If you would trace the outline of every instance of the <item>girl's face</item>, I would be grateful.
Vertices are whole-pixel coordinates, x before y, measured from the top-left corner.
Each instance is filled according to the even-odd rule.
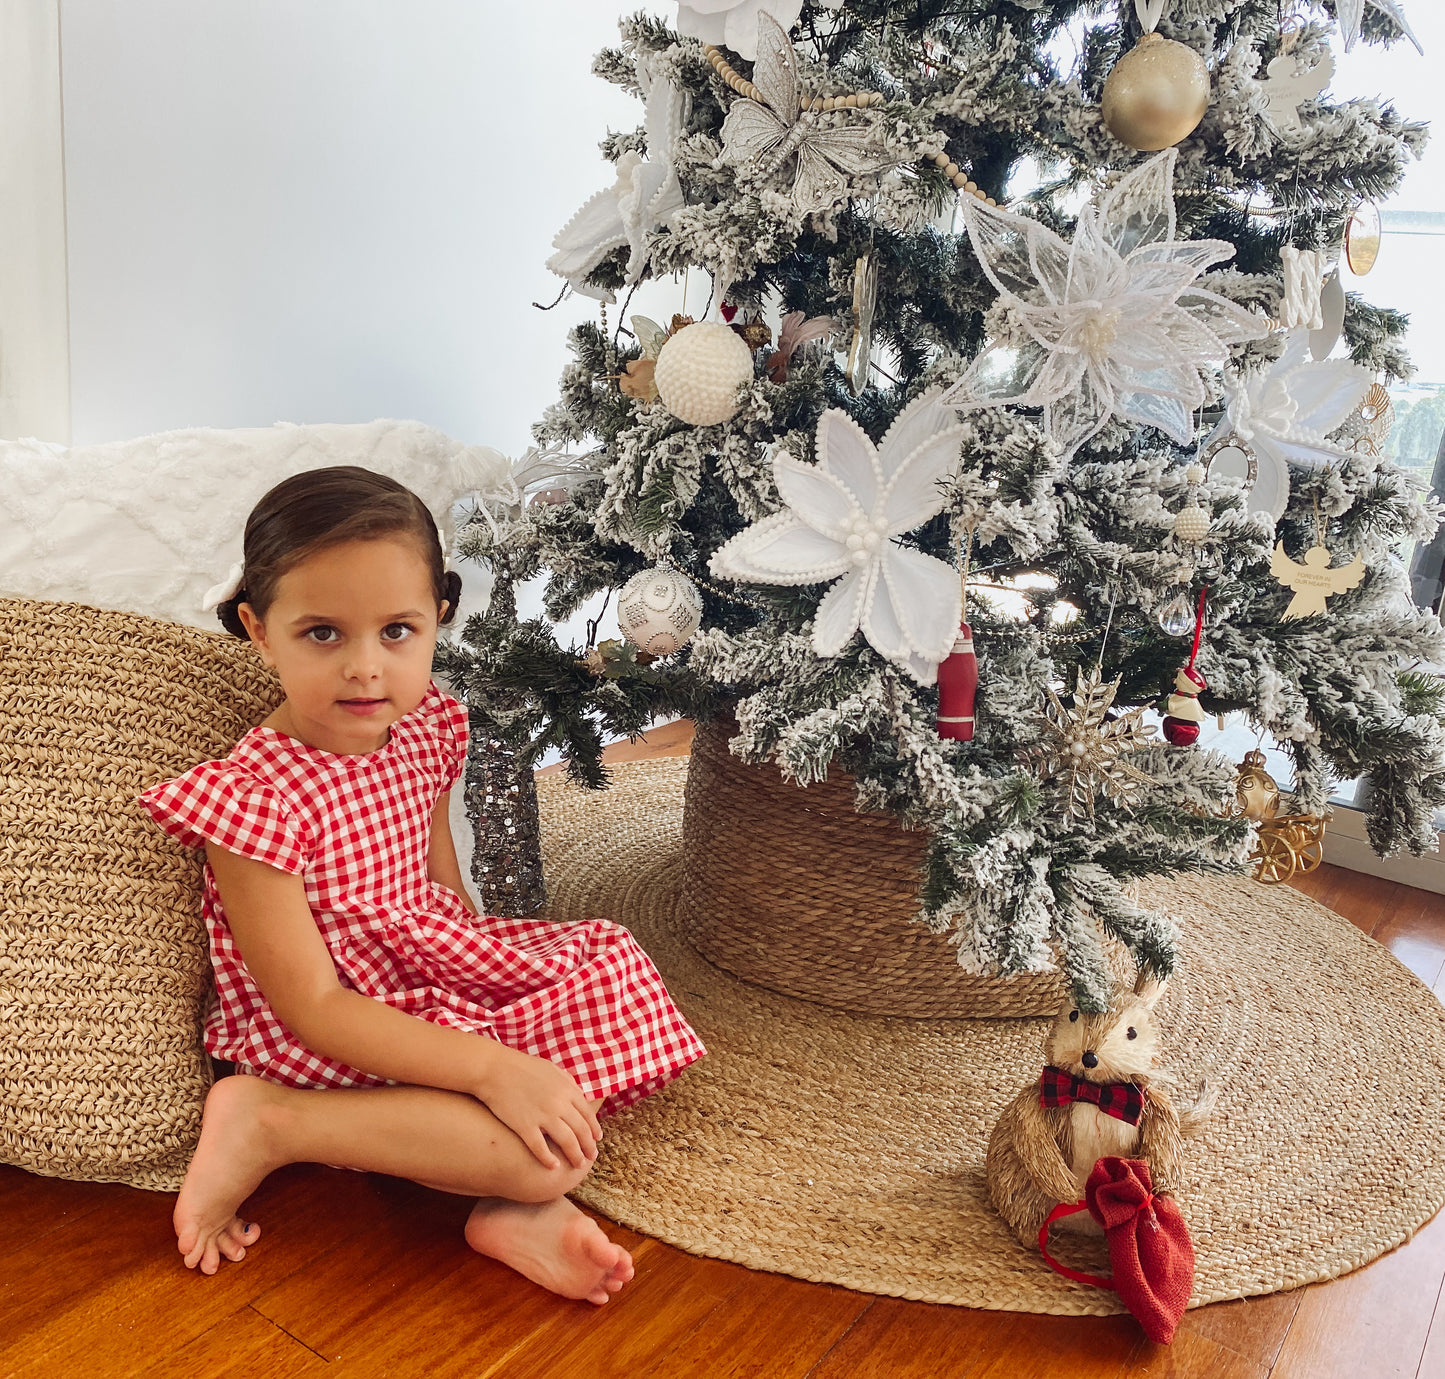
[[[352,541],[318,552],[282,576],[275,599],[263,624],[246,602],[239,605],[238,613],[266,663],[276,670],[287,697],[275,717],[281,730],[312,746],[337,754],[360,754],[378,750],[388,742],[390,725],[413,710],[428,691],[439,618],[447,607],[437,610],[427,564],[411,541],[379,537]]]

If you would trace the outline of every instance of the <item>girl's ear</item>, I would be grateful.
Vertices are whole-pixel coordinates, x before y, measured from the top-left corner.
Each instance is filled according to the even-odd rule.
[[[264,625],[255,615],[249,603],[244,602],[237,605],[237,614],[248,634],[252,643],[261,655],[265,664],[274,668],[274,664],[266,638]]]

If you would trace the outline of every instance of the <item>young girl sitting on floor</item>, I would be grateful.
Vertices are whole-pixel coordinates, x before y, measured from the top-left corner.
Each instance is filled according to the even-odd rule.
[[[598,1119],[654,1091],[705,1052],[627,930],[601,919],[573,925],[479,916],[466,897],[448,825],[448,793],[464,772],[468,713],[430,680],[437,628],[454,617],[461,579],[445,569],[437,529],[424,503],[395,480],[351,465],[300,473],[268,491],[245,525],[242,587],[218,607],[225,628],[251,640],[286,692],[282,704],[228,755],[145,790],[138,801],[165,830],[190,847],[205,847],[204,900],[218,999],[205,1027],[206,1049],[246,1075],[221,1078],[208,1095],[200,1139],[175,1207],[174,1224],[186,1265],[214,1274],[222,1257],[239,1261],[260,1232],[235,1214],[263,1179],[282,1164],[312,1161],[401,1176],[446,1192],[478,1196],[465,1230],[468,1243],[561,1295],[603,1303],[633,1275],[630,1257],[564,1197],[590,1171],[601,1135]]]

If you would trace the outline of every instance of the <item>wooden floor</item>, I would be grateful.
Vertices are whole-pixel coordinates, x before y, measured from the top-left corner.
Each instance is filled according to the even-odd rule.
[[[266,1233],[244,1262],[203,1279],[180,1264],[169,1223],[172,1198],[119,1186],[63,1182],[0,1166],[0,1379],[100,1379],[125,1375],[268,1379],[318,1375],[544,1379],[726,1379],[1029,1379],[1046,1376],[1110,1379],[1364,1379],[1445,1377],[1445,1217],[1437,1217],[1403,1247],[1346,1278],[1289,1293],[1211,1306],[1188,1314],[1172,1347],[1152,1347],[1130,1318],[1053,1318],[908,1303],[802,1282],[684,1253],[614,1226],[610,1233],[634,1252],[638,1277],[605,1308],[559,1300],[466,1248],[460,1235],[469,1202],[395,1180],[304,1164],[272,1175],[246,1208]],[[1300,887],[1372,934],[1445,999],[1445,898],[1325,866]],[[687,725],[670,725],[612,753],[615,758],[687,751]]]

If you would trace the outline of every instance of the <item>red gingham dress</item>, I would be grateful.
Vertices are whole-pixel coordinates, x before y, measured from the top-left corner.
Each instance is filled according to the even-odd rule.
[[[342,985],[438,1025],[482,1034],[562,1066],[610,1114],[654,1091],[706,1051],[674,1006],[652,962],[626,929],[602,919],[562,925],[536,919],[474,918],[454,892],[427,877],[432,810],[464,772],[468,731],[467,710],[432,683],[418,707],[391,725],[388,744],[366,755],[328,753],[264,725],[248,731],[226,759],[205,762],[138,795],[138,802],[160,826],[190,848],[210,842],[304,879],[306,895]],[[203,902],[218,997],[205,1025],[205,1047],[240,1070],[298,1088],[385,1086],[389,1080],[312,1053],[278,1019],[248,972],[230,932],[210,865],[205,865]]]

